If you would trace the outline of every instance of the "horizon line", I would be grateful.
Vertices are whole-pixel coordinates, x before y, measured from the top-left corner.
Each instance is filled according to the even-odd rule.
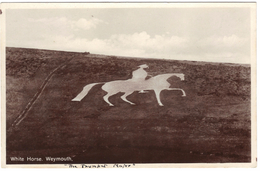
[[[125,56],[117,55],[110,55],[102,54],[92,53],[88,51],[76,51],[66,50],[48,49],[40,48],[22,47],[16,47],[6,46],[6,48],[15,48],[26,49],[41,50],[52,51],[63,52],[80,53],[82,54],[89,53],[93,55],[97,55],[111,57],[123,58],[134,59],[139,59],[156,60],[163,60],[167,61],[167,60],[171,61],[175,61],[192,62],[210,63],[219,64],[224,64],[241,65],[247,65],[251,66],[251,63],[243,63],[225,62],[219,62],[209,61],[191,60],[180,60],[176,59],[162,58],[158,58],[140,57]]]

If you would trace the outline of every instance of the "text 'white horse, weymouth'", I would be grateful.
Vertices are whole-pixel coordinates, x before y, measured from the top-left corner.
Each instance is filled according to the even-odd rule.
[[[111,96],[121,92],[125,94],[121,96],[122,101],[123,100],[131,104],[131,105],[135,105],[134,103],[126,99],[127,96],[131,94],[135,91],[143,92],[143,90],[154,90],[158,104],[163,107],[163,105],[160,99],[160,92],[163,90],[179,90],[183,92],[182,96],[186,96],[186,95],[183,89],[177,88],[170,88],[170,83],[166,80],[169,78],[173,76],[177,76],[178,77],[182,80],[184,80],[184,74],[180,73],[169,73],[167,74],[163,74],[152,77],[148,79],[147,80],[138,78],[139,79],[131,78],[133,79],[123,80],[119,80],[103,83],[94,83],[86,85],[83,89],[72,101],[81,101],[88,93],[92,87],[98,84],[104,84],[101,88],[108,93],[103,97],[104,101],[108,103],[110,106],[114,106],[113,104],[109,102],[108,98]],[[148,67],[147,65],[141,65],[139,70],[140,70],[144,68],[145,67],[143,66]],[[143,74],[143,70],[139,73]],[[138,71],[138,70],[134,71],[134,72]]]

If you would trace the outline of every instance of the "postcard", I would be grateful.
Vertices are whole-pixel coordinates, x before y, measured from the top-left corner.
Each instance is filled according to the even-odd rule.
[[[1,3],[1,65],[2,167],[11,168],[157,168],[237,167],[256,167],[256,3]]]

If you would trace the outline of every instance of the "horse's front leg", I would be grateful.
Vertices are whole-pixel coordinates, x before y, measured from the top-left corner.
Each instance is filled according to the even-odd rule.
[[[166,90],[178,90],[182,91],[183,95],[181,96],[186,96],[186,94],[184,90],[179,88],[169,88]]]
[[[160,92],[163,90],[159,89],[161,90],[157,89],[154,89],[154,90],[158,104],[161,106],[164,106],[161,101],[160,98]]]
[[[186,94],[184,90],[182,88],[181,90],[183,94],[182,96],[186,96]]]
[[[166,90],[180,90],[182,92],[182,96],[186,96],[186,94],[184,90],[180,88],[169,88]]]

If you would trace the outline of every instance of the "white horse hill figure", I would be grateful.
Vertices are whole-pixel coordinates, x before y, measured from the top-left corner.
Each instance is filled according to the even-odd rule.
[[[148,68],[149,67],[145,64],[138,67],[140,68],[134,71],[133,72],[133,77],[132,79],[124,80],[120,80],[112,81],[104,83],[104,82],[97,83],[93,83],[86,85],[83,89],[72,101],[81,101],[88,93],[92,87],[98,84],[105,84],[101,87],[103,91],[104,89],[107,93],[103,98],[105,102],[109,104],[109,106],[114,106],[113,104],[108,101],[109,97],[116,94],[120,92],[125,93],[121,97],[122,100],[131,104],[131,105],[135,105],[134,103],[126,99],[127,96],[131,94],[135,91],[139,91],[140,93],[144,93],[144,90],[154,90],[158,104],[163,107],[163,105],[160,99],[160,92],[163,90],[179,90],[183,92],[182,96],[186,96],[186,95],[183,89],[177,88],[170,88],[170,83],[166,80],[169,78],[173,76],[177,76],[178,77],[182,80],[184,80],[184,74],[182,73],[171,73],[158,75],[150,78],[146,80],[145,79],[148,75],[144,68]]]

